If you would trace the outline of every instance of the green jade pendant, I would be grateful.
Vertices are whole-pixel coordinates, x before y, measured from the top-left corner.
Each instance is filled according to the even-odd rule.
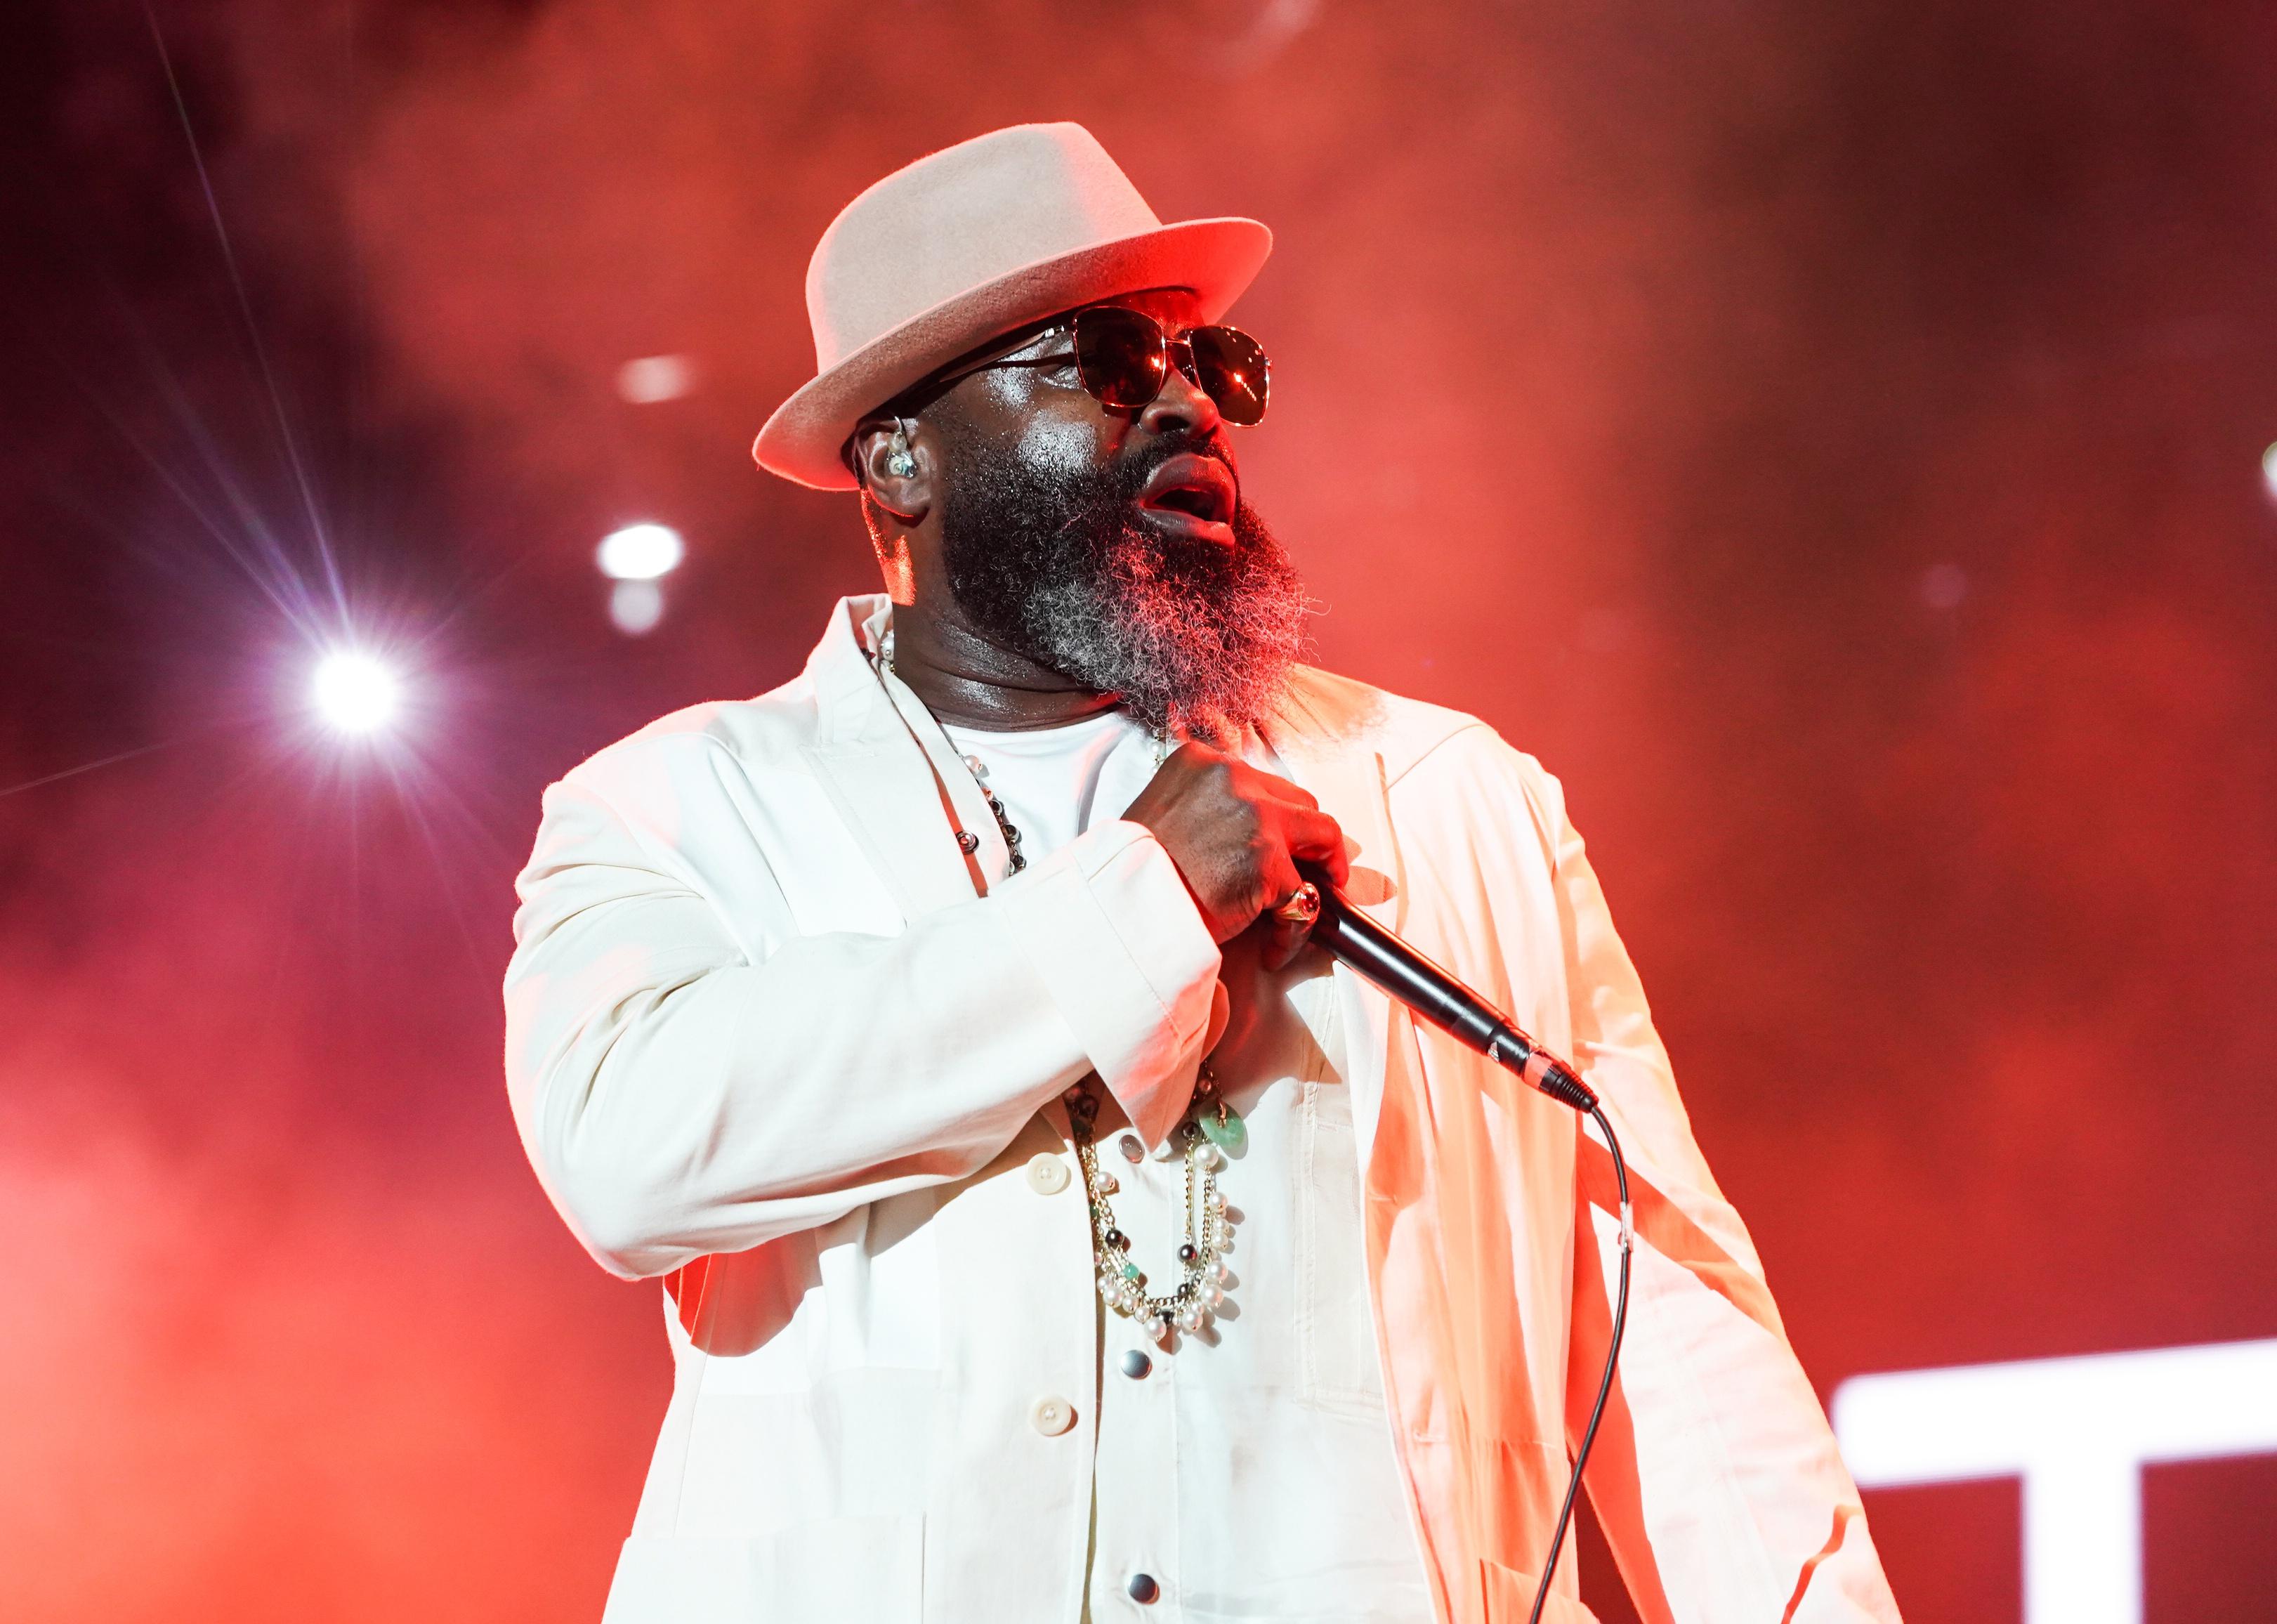
[[[1198,1120],[1205,1136],[1229,1157],[1238,1155],[1245,1145],[1246,1138],[1245,1125],[1241,1117],[1232,1111],[1220,1097],[1214,1110],[1207,1109],[1198,1115]]]

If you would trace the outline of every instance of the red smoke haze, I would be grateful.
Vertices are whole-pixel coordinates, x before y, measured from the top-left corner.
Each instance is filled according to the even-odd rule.
[[[836,207],[889,167],[1000,122],[1069,117],[1091,125],[1165,216],[1242,211],[1276,227],[1277,254],[1237,315],[1275,354],[1276,415],[1241,441],[1245,483],[1324,600],[1322,662],[1486,717],[1563,775],[1658,1008],[1706,1149],[1757,1233],[1794,1339],[1822,1391],[1860,1370],[2277,1335],[2268,989],[2277,982],[2277,532],[2258,461],[2277,429],[2271,18],[2252,6],[1738,6],[937,4],[368,4],[354,15],[263,0],[159,8],[302,457],[360,613],[422,639],[425,708],[397,770],[283,740],[274,699],[301,652],[254,579],[321,605],[316,554],[146,31],[56,9],[39,58],[47,268],[11,281],[49,393],[11,405],[0,789],[154,740],[154,754],[0,799],[0,1279],[17,1312],[0,1349],[0,1613],[44,1622],[594,1619],[669,1381],[653,1288],[610,1283],[576,1253],[519,1160],[495,1064],[510,881],[549,777],[654,713],[787,677],[836,595],[871,579],[853,509],[751,472],[749,437],[811,364],[798,294],[807,249]],[[2263,1616],[2277,1461],[2154,1472],[2147,1501],[2151,1620]],[[1879,1494],[1869,1505],[1909,1619],[2017,1616],[2014,1488]],[[692,546],[659,630],[636,644],[608,630],[590,547],[634,518],[674,522]],[[614,390],[628,358],[693,356],[694,395],[631,407]],[[278,539],[248,574],[225,556],[266,524]]]

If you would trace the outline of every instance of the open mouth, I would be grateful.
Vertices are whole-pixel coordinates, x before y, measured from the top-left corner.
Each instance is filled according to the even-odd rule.
[[[1157,523],[1177,531],[1230,545],[1234,541],[1230,522],[1237,507],[1237,490],[1230,470],[1217,459],[1184,453],[1168,460],[1153,473],[1138,498],[1142,512]]]

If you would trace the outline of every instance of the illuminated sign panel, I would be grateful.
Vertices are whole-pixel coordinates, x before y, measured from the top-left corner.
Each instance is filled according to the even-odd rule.
[[[2141,1624],[2140,1469],[2144,1464],[2277,1452],[2277,1339],[1877,1375],[1842,1383],[1833,1397],[1832,1419],[1844,1458],[1861,1487],[1914,1485],[2010,1475],[2022,1477],[2025,1624]]]

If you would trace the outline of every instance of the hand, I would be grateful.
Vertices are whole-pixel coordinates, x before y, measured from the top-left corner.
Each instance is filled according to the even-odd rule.
[[[1303,881],[1295,864],[1301,859],[1321,865],[1340,887],[1349,872],[1342,832],[1313,796],[1299,787],[1202,744],[1189,743],[1172,754],[1123,816],[1150,829],[1172,858],[1215,942],[1225,943],[1288,898]],[[1268,969],[1279,968],[1300,948],[1310,926],[1276,919],[1262,956]]]

